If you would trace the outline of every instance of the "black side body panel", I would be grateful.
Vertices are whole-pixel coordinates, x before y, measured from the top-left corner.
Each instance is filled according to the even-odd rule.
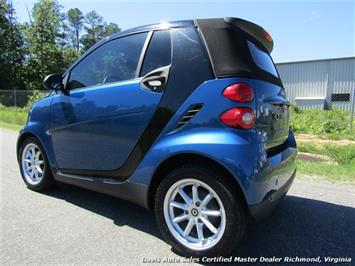
[[[136,169],[143,158],[178,109],[201,83],[205,81],[213,78],[212,72],[208,58],[204,50],[203,46],[195,28],[190,27],[188,28],[181,28],[171,29],[172,47],[172,63],[166,88],[163,94],[160,102],[151,120],[124,164],[118,170],[102,171],[68,169],[58,169],[56,174],[65,176],[70,175],[107,178],[111,178],[122,181],[128,179]]]
[[[253,23],[241,20],[236,23],[236,19],[225,19],[219,18],[217,19],[199,19],[195,21],[210,57],[214,73],[216,77],[233,77],[237,76],[262,80],[267,81],[282,86],[281,80],[273,75],[259,68],[255,63],[249,50],[247,40],[251,41],[261,49],[268,53],[272,46],[265,48],[265,43],[261,43],[259,36],[262,28]],[[240,21],[254,25],[255,29],[260,30],[252,35],[252,30],[247,31],[245,25],[240,23]]]

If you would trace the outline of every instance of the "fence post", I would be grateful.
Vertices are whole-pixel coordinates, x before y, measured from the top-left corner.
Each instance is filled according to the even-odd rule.
[[[14,93],[14,106],[16,107],[17,102],[16,95],[16,89],[15,87],[13,91]]]
[[[353,119],[354,115],[355,101],[355,87],[353,88],[352,97],[351,106],[350,121],[350,134],[352,134]]]

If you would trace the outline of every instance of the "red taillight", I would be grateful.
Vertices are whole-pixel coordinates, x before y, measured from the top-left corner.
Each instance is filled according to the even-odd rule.
[[[234,127],[248,129],[252,128],[254,125],[255,120],[255,116],[253,110],[247,107],[237,107],[228,110],[221,114],[220,119],[223,123],[229,126]]]
[[[237,84],[233,84],[224,89],[223,94],[223,96],[231,100],[241,102],[250,102],[253,98],[253,90],[251,86],[249,84],[245,83],[235,83]]]

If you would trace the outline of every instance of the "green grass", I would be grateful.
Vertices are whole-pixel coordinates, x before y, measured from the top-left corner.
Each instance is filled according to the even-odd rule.
[[[0,121],[0,128],[4,128],[12,130],[19,131],[22,127],[23,126],[12,124],[11,124]]]
[[[325,155],[333,159],[337,164],[333,163],[315,162],[306,161],[298,160],[298,172],[303,175],[311,176],[316,179],[322,179],[326,181],[333,182],[341,182],[355,184],[355,144],[344,145],[328,144],[321,145],[318,143],[317,145],[310,143],[302,142],[298,142],[298,150],[302,152],[306,152],[316,154]]]
[[[298,176],[303,179],[306,175],[307,179],[308,179],[325,181],[335,183],[339,182],[344,183],[355,185],[355,169],[354,165],[341,165],[329,164],[317,162],[313,162],[298,160],[297,165]]]
[[[338,164],[345,165],[353,165],[354,168],[355,166],[355,145],[353,144],[345,145],[327,144],[321,145],[317,145],[310,143],[303,142],[299,142],[298,145],[298,150],[301,152],[305,152],[322,155],[325,155],[334,159]]]
[[[7,107],[1,104],[0,105],[0,127],[8,128],[17,130],[23,126],[26,122],[28,114],[28,110],[29,110],[33,103],[42,98],[46,95],[46,92],[40,91],[32,91],[32,94],[31,94],[25,107],[21,108],[15,107]]]
[[[20,128],[25,124],[27,119],[28,113],[27,109],[18,108],[12,107],[5,107],[0,105],[0,126],[3,127],[12,129],[16,129]]]

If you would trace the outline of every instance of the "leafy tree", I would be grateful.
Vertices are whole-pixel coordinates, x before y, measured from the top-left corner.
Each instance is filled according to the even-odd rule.
[[[67,47],[72,45],[71,36],[72,36],[71,29],[67,21],[67,17],[65,13],[61,13],[60,16],[60,24],[58,32],[57,40],[56,41],[61,50]]]
[[[105,24],[104,27],[103,37],[108,36],[112,34],[117,33],[121,30],[117,24],[115,23],[108,23],[110,24]]]
[[[71,40],[77,52],[79,51],[80,47],[80,40],[79,36],[84,24],[84,17],[81,11],[77,8],[68,9],[67,16],[69,27],[71,31]]]
[[[25,34],[28,45],[29,59],[26,66],[27,70],[27,78],[28,82],[27,86],[31,89],[40,89],[43,78],[48,74],[62,72],[65,67],[65,62],[62,50],[60,46],[66,46],[63,42],[64,33],[63,32],[63,15],[60,11],[60,6],[56,0],[39,0],[34,6],[32,10],[32,21],[26,28]]]
[[[42,89],[42,81],[45,76],[52,73],[62,73],[74,61],[79,57],[81,52],[84,51],[101,39],[121,30],[116,23],[106,23],[100,15],[93,10],[85,15],[77,8],[69,9],[67,13],[62,13],[62,6],[59,5],[58,0],[38,0],[34,5],[31,11],[30,17],[30,21],[22,24],[17,23],[14,8],[11,0],[0,0],[0,89],[4,90],[19,89],[24,89],[35,90]],[[9,104],[13,102],[8,95],[5,97]],[[0,103],[3,103],[1,96]]]
[[[103,31],[103,27],[102,22],[103,24],[103,18],[95,11],[91,11],[85,15],[85,24],[84,28],[86,32],[86,33],[82,38],[81,40],[83,45],[83,50],[86,50],[96,43],[100,38],[101,32]]]
[[[64,62],[64,69],[66,69],[74,62],[78,59],[81,54],[80,51],[78,51],[74,50],[70,45],[69,47],[65,47],[63,50]]]
[[[117,24],[113,23],[108,24],[104,22],[102,16],[101,16],[95,11],[91,11],[85,15],[85,24],[84,28],[86,32],[87,33],[82,36],[81,41],[83,45],[83,50],[86,50],[92,46],[97,42],[103,38],[113,33],[121,31]]]
[[[24,58],[24,51],[23,46],[24,42],[23,37],[21,33],[21,26],[17,22],[15,18],[15,12],[12,1],[4,0],[0,0],[0,89],[6,90],[19,89],[22,85],[22,66]]]

